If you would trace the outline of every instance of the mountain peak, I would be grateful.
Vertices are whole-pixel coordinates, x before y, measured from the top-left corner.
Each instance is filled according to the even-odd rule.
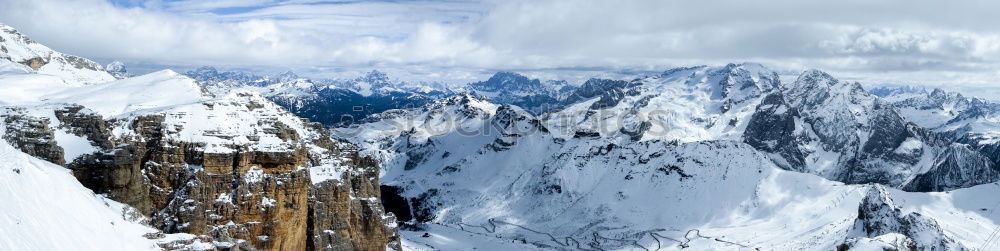
[[[215,67],[209,66],[202,66],[200,67],[199,67],[194,70],[188,71],[188,73],[210,74],[214,75],[219,73],[217,69]]]
[[[802,87],[803,85],[807,85],[811,86],[816,85],[823,87],[829,87],[834,85],[838,83],[839,81],[828,73],[815,69],[809,69],[800,74],[794,82],[792,87]]]
[[[117,79],[121,79],[129,77],[130,75],[127,71],[126,67],[124,63],[116,60],[110,63],[106,66],[105,65],[105,70]]]
[[[475,90],[489,92],[500,92],[504,91],[511,92],[530,92],[541,91],[544,87],[538,79],[531,79],[523,75],[517,73],[506,71],[498,71],[487,80],[470,84],[470,86]]]
[[[732,70],[741,69],[746,70],[750,72],[765,72],[769,73],[772,72],[770,69],[762,64],[754,62],[745,62],[741,63],[733,63],[727,64],[724,68]]]
[[[926,88],[906,85],[883,84],[883,85],[872,88],[868,91],[872,94],[883,98],[897,95],[906,94],[927,94]]]
[[[289,70],[282,73],[275,76],[275,77],[278,81],[279,82],[287,82],[295,80],[300,78],[299,76],[292,71],[290,70]]]
[[[947,92],[939,88],[934,88],[930,94],[933,97],[943,97],[947,96]]]
[[[2,25],[0,29],[0,59],[27,66],[37,72],[60,77],[70,82],[83,83],[97,83],[115,80],[113,76],[104,70],[103,66],[88,59],[58,52],[44,45],[33,41],[10,26]]]
[[[374,69],[364,74],[365,78],[372,79],[383,79],[388,80],[388,74],[384,72],[380,71],[376,69]]]
[[[19,42],[26,44],[35,44],[36,42],[32,40],[27,36],[22,34],[14,28],[10,26],[0,23],[0,32],[5,33],[10,35],[8,37],[0,36],[0,42],[4,42],[5,39],[10,39],[12,38]]]
[[[529,81],[528,77],[525,76],[518,73],[507,71],[499,71],[495,73],[494,74],[488,81],[502,81],[506,80],[508,81],[512,80],[517,81]]]
[[[377,70],[372,70],[359,77],[354,80],[356,82],[362,82],[367,83],[376,88],[386,87],[391,85],[391,81],[387,73]]]
[[[697,69],[701,69],[709,67],[705,65],[699,65],[697,66],[681,67],[677,67],[666,70],[662,73],[661,72],[660,76],[663,77],[675,74],[679,72],[689,71]]]
[[[149,74],[148,76],[169,76],[171,77],[180,75],[182,75],[177,72],[171,69],[166,69],[158,71]],[[184,77],[187,78],[189,77]]]

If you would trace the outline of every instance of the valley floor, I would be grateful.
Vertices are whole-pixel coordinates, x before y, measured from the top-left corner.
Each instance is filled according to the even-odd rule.
[[[543,250],[529,243],[523,243],[518,240],[514,240],[488,234],[466,231],[448,226],[433,224],[428,224],[423,231],[418,231],[400,230],[404,250],[422,251],[439,250],[472,250],[495,251],[520,250]],[[427,237],[423,237],[426,232]]]
[[[762,182],[759,192],[763,195],[753,206],[732,212],[728,217],[714,216],[704,224],[688,225],[683,229],[646,225],[608,229],[587,233],[559,235],[558,226],[542,225],[528,223],[514,224],[502,218],[473,220],[457,224],[444,223],[430,224],[422,231],[401,231],[404,250],[600,250],[589,246],[594,243],[617,250],[812,250],[835,246],[853,234],[858,207],[871,185],[847,185],[837,182],[825,181],[813,175],[782,171],[777,171]],[[892,199],[904,214],[915,213],[934,219],[942,231],[963,246],[975,250],[994,250],[1000,246],[997,239],[1000,215],[993,212],[1000,209],[1000,199],[994,195],[1000,193],[1000,184],[992,183],[948,192],[916,193],[887,189]],[[617,215],[635,222],[643,222],[640,218],[659,217],[654,215],[639,216]],[[865,242],[854,247],[864,249]],[[664,211],[662,215],[678,214]]]

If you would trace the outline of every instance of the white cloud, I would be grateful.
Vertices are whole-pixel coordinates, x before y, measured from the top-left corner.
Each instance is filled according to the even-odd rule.
[[[129,9],[98,0],[55,1],[51,0],[0,0],[0,21],[21,29],[24,33],[57,49],[87,57],[114,58],[173,65],[282,66],[309,70],[391,68],[430,78],[445,76],[467,79],[494,70],[517,70],[545,76],[559,76],[558,72],[592,75],[621,71],[637,72],[658,71],[669,66],[757,61],[782,71],[793,72],[806,68],[821,68],[843,77],[868,82],[903,82],[958,86],[965,89],[992,88],[1000,79],[995,69],[1000,65],[1000,20],[993,12],[1000,3],[989,1],[938,2],[886,1],[770,1],[765,3],[746,1],[485,1],[349,1],[343,2],[246,0],[151,2],[124,6],[143,6]]]

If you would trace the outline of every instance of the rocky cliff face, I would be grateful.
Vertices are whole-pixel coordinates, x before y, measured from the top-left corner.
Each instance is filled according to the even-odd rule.
[[[2,108],[4,109],[0,114],[0,120],[5,124],[1,125],[4,131],[3,138],[14,146],[22,151],[31,155],[50,162],[61,165],[65,164],[63,148],[56,144],[55,138],[53,132],[48,125],[50,119],[35,117],[25,114],[24,109],[14,108]]]
[[[818,174],[827,178],[853,184],[878,183],[914,191],[942,191],[972,186],[1000,180],[1000,172],[980,153],[968,150],[963,146],[952,146],[947,135],[929,130],[912,123],[890,103],[866,92],[859,84],[840,81],[823,72],[813,70],[804,72],[793,82],[763,99],[752,116],[744,135],[744,141],[758,149],[772,154],[777,164],[786,169]],[[914,102],[910,103],[933,103],[932,107],[941,107],[942,102]]]
[[[10,98],[0,101],[0,135],[22,152],[69,168],[84,187],[113,200],[128,204],[122,215],[163,231],[146,235],[168,249],[277,250],[373,250],[400,249],[394,217],[383,210],[378,189],[379,168],[373,160],[359,156],[350,144],[334,142],[323,126],[298,117],[254,92],[226,92],[209,95],[205,86],[169,70],[129,78],[122,63],[108,65],[114,76],[93,61],[57,52],[31,40],[10,27],[0,24],[0,63],[17,66],[16,81],[4,83],[14,90],[37,88],[41,82],[49,91],[14,100]],[[289,82],[284,76],[276,81]]]
[[[957,93],[950,93],[940,89],[935,89],[930,92],[923,91],[911,92],[902,91],[908,87],[897,87],[895,88],[884,88],[880,90],[893,90],[885,95],[885,99],[893,105],[905,117],[916,124],[942,134],[952,141],[963,144],[968,145],[970,149],[977,151],[994,162],[995,167],[1000,161],[1000,129],[1000,104],[977,98],[969,98]]]
[[[990,159],[962,144],[953,144],[947,148],[931,167],[931,169],[926,172],[916,176],[903,189],[913,191],[945,191],[982,184],[986,184],[1000,180],[1000,172]]]
[[[564,81],[548,81],[544,82],[537,79],[529,79],[528,77],[512,72],[497,72],[487,80],[469,84],[467,90],[475,95],[485,97],[498,104],[507,104],[516,105],[526,110],[535,114],[539,114],[561,108],[560,100],[565,96],[570,94],[575,88]]]
[[[376,161],[368,157],[360,157],[356,150],[350,150],[347,155],[351,160],[349,164],[353,166],[352,174],[341,180],[335,180],[325,181],[314,185],[310,190],[309,217],[309,238],[306,246],[311,250],[369,250],[400,249],[399,236],[395,231],[396,217],[385,212],[381,203],[381,196],[378,177],[379,168]],[[387,226],[394,231],[386,231]]]
[[[166,111],[113,118],[108,119],[80,105],[69,105],[53,109],[50,116],[37,116],[8,112],[3,118],[8,126],[6,136],[15,140],[22,151],[69,167],[84,186],[135,208],[148,218],[151,225],[167,233],[189,233],[214,242],[218,248],[274,250],[372,250],[399,249],[394,217],[385,213],[379,200],[377,163],[368,158],[362,158],[346,144],[333,142],[322,126],[298,119],[256,94],[240,93],[218,100],[172,108]],[[99,150],[66,163],[62,162],[62,150],[52,135],[57,129],[86,139]],[[50,129],[50,119],[59,126]]]
[[[854,223],[854,234],[859,236],[848,238],[845,243],[838,246],[838,250],[849,250],[853,249],[864,250],[863,246],[871,247],[873,243],[883,247],[890,247],[897,250],[963,250],[967,249],[948,236],[943,233],[937,222],[933,219],[925,217],[917,213],[904,214],[894,203],[888,192],[880,185],[871,185],[858,210],[858,216]]]

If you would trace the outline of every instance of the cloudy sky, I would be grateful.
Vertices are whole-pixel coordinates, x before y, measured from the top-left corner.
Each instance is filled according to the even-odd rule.
[[[289,69],[316,77],[349,74],[378,68],[408,78],[459,82],[480,79],[495,70],[514,70],[545,78],[582,78],[658,71],[675,66],[756,61],[789,75],[808,68],[820,68],[844,79],[860,81],[867,85],[890,83],[943,87],[980,96],[1000,98],[1000,20],[995,12],[1000,8],[1000,1],[651,1],[438,0],[332,1],[292,0],[149,1],[123,0],[5,0],[0,1],[0,20],[54,49],[104,61],[118,59],[135,66],[185,68],[203,65],[269,71]]]

